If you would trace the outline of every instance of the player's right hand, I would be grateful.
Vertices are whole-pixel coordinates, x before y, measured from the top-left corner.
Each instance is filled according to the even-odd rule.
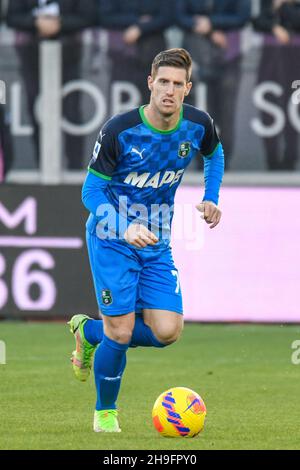
[[[124,235],[125,240],[130,244],[138,248],[144,248],[148,245],[154,245],[158,242],[158,238],[142,224],[132,223],[127,229]]]

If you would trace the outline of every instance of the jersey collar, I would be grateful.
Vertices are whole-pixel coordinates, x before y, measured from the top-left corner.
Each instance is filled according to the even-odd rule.
[[[178,122],[175,128],[168,130],[163,130],[156,128],[153,126],[151,124],[148,120],[145,115],[144,108],[145,110],[146,105],[144,105],[139,108],[139,112],[142,120],[144,124],[154,132],[165,135],[167,134],[171,134],[177,131],[179,128],[181,124],[183,117],[183,107],[181,108],[180,117]]]

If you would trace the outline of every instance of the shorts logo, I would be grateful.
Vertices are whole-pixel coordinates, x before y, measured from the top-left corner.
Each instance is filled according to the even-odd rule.
[[[111,305],[113,301],[111,291],[107,289],[103,289],[102,292],[102,303],[107,306]]]
[[[186,158],[189,154],[191,150],[191,143],[189,142],[185,142],[181,143],[179,148],[178,155],[181,158]]]

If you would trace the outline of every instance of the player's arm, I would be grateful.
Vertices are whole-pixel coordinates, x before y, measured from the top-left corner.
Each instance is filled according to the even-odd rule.
[[[109,121],[101,131],[95,145],[92,158],[89,165],[87,175],[82,190],[82,201],[85,206],[92,214],[96,216],[103,212],[101,209],[106,205],[111,205],[106,195],[106,188],[112,178],[113,173],[117,164],[118,153],[119,151],[118,144],[113,131],[112,126]],[[110,210],[115,210],[112,206]]]
[[[93,215],[98,216],[100,207],[105,204],[110,204],[105,193],[105,189],[108,183],[108,181],[98,177],[93,174],[88,172],[84,183],[82,189],[82,201],[84,205]]]
[[[214,228],[220,222],[222,213],[218,207],[219,197],[219,193],[224,173],[224,152],[213,122],[211,118],[208,115],[208,119],[205,136],[203,140],[201,151],[204,159],[204,169],[205,191],[202,203],[197,206],[198,210],[203,213],[203,218],[210,226],[210,228]]]
[[[88,173],[82,191],[82,200],[86,208],[92,213],[97,216],[100,212],[103,213],[103,210],[100,211],[101,207],[106,207],[109,202],[104,191],[109,181],[99,178],[92,173]],[[128,226],[127,218],[122,217],[119,213],[115,220],[117,221],[117,231],[120,237],[125,239],[130,244],[138,248],[144,248],[148,245],[155,245],[158,241],[157,237],[143,225],[133,222]],[[126,227],[126,231],[123,233],[120,229],[120,227]],[[112,206],[111,210],[115,210]]]
[[[113,173],[116,167],[120,152],[118,140],[113,131],[112,126],[109,122],[103,128],[95,145],[92,159],[88,168],[88,173],[82,189],[82,202],[89,211],[96,216],[103,213],[102,208],[110,206],[110,210],[116,212],[114,207],[110,203],[106,195],[106,188],[112,178]],[[123,217],[120,213],[116,214],[115,220],[117,223],[117,232],[120,238],[124,238],[128,243],[138,248],[143,248],[149,245],[155,244],[158,240],[156,236],[141,224],[132,223],[128,226],[127,218]]]

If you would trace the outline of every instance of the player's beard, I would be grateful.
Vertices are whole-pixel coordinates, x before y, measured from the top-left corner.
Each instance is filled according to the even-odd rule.
[[[178,109],[177,103],[178,102],[174,101],[174,106],[171,106],[169,110],[163,103],[164,98],[159,98],[158,96],[156,97],[152,97],[151,101],[150,99],[150,104],[162,118],[169,119],[177,113],[180,113],[181,105]]]
[[[160,113],[164,118],[168,118],[172,117],[175,113],[176,112],[164,112],[160,111]]]
[[[170,107],[166,107],[162,102],[158,109],[161,115],[166,118],[169,118],[180,112],[180,109],[178,109],[175,103],[171,106]],[[169,108],[171,109],[168,109]]]

